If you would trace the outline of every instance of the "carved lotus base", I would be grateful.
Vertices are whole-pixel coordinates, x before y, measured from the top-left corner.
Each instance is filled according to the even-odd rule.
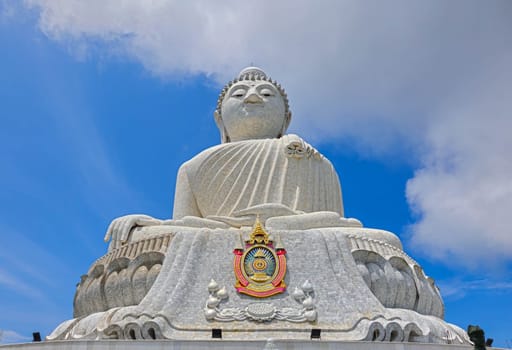
[[[233,268],[233,250],[240,241],[240,233],[247,236],[252,229],[204,229],[160,226],[140,229],[137,234],[141,241],[156,237],[171,237],[165,249],[160,251],[164,256],[159,273],[146,294],[140,301],[130,306],[121,305],[95,312],[80,311],[81,316],[61,324],[47,339],[211,339],[211,329],[221,328],[223,339],[243,340],[252,339],[309,339],[312,327],[322,329],[322,340],[357,340],[464,344],[469,342],[464,330],[443,321],[443,304],[433,280],[425,276],[418,264],[404,253],[397,237],[388,232],[361,228],[321,228],[305,230],[277,230],[267,227],[269,234],[279,234],[287,253],[287,273],[284,281],[288,288],[286,292],[267,298],[257,298],[237,293],[235,287],[236,279]],[[207,302],[212,295],[207,286],[213,278],[224,290],[215,302]],[[304,295],[311,299],[305,304],[298,297],[306,279],[312,285]],[[113,271],[107,263],[104,271]],[[108,272],[100,277],[108,281]],[[134,267],[129,271],[139,271]]]
[[[151,288],[159,273],[172,235],[168,233],[146,238],[126,245],[110,252],[96,261],[90,268],[87,274],[82,276],[81,280],[77,287],[74,300],[74,317],[82,317],[97,312],[105,311],[115,307],[134,305],[138,305]]]

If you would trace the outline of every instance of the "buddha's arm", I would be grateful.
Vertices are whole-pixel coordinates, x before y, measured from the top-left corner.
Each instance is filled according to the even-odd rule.
[[[260,221],[276,229],[305,229],[327,227],[362,227],[361,223],[358,219],[341,217],[339,213],[328,211],[320,211],[309,213],[293,210],[283,204],[277,203],[268,203],[254,206],[235,212],[233,217],[213,216],[208,216],[207,219],[223,222],[233,227],[252,226],[258,216]]]
[[[187,165],[185,162],[180,168],[178,172],[176,184],[173,215],[172,218],[175,220],[180,219],[186,216],[203,217],[197,205],[196,200],[191,188],[187,172]]]
[[[162,221],[154,218],[147,215],[141,214],[132,214],[119,217],[113,220],[109,226],[106,233],[104,239],[107,243],[110,239],[109,251],[116,249],[129,242],[131,238],[131,232],[134,227],[139,226],[151,226],[160,225]]]

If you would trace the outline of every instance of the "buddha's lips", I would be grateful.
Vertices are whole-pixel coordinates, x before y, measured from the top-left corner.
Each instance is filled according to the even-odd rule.
[[[245,118],[256,117],[260,117],[262,114],[263,109],[262,106],[252,106],[248,108],[242,108],[243,116]]]
[[[246,109],[258,109],[264,107],[264,104],[262,103],[245,103],[243,107],[244,111]]]

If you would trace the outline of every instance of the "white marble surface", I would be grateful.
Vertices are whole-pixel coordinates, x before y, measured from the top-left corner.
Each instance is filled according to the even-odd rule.
[[[318,314],[317,320],[311,323],[296,323],[276,320],[264,323],[250,321],[219,322],[207,320],[204,313],[205,302],[209,296],[207,286],[212,278],[228,290],[228,299],[220,304],[218,308],[243,308],[259,300],[235,293],[235,277],[233,271],[233,248],[239,244],[241,231],[247,236],[252,229],[202,229],[168,226],[168,233],[172,235],[160,272],[150,291],[138,305],[116,308],[64,323],[48,339],[99,339],[107,337],[134,338],[146,338],[151,337],[172,339],[208,339],[210,328],[223,328],[225,339],[260,339],[265,338],[305,339],[304,329],[322,328],[325,340],[360,340],[383,339],[443,343],[447,341],[458,343],[467,341],[465,332],[457,327],[446,323],[441,319],[442,305],[434,285],[430,283],[421,270],[415,269],[416,263],[394,245],[368,237],[386,236],[378,230],[348,227],[323,228],[304,230],[268,230],[271,235],[279,235],[287,252],[288,270],[285,280],[289,291],[263,300],[279,308],[297,308],[296,302],[289,293],[309,279],[314,288],[315,307]],[[370,280],[377,283],[369,286],[358,264],[368,264],[365,260],[355,261],[353,253],[365,251],[379,257],[383,262],[381,273],[371,275]],[[419,303],[408,310],[385,304],[395,300],[401,290],[408,290],[407,283],[412,281],[411,289]],[[397,273],[402,272],[411,279],[399,279]],[[402,265],[384,264],[400,260]],[[141,228],[149,234],[154,227]]]
[[[290,340],[285,341],[277,339],[272,341],[274,347],[268,345],[267,340],[254,341],[204,340],[174,341],[164,340],[143,341],[129,340],[131,341],[113,340],[83,341],[62,341],[4,345],[0,345],[0,350],[45,350],[49,349],[62,350],[137,350],[141,349],[148,350],[237,350],[241,349],[250,350],[337,350],[341,349],[346,350],[471,350],[473,347],[469,345],[459,345],[437,344],[373,342],[347,342],[316,340],[302,340],[298,341]]]
[[[221,217],[236,218],[244,215],[238,212],[264,204],[279,204],[289,209],[289,213],[331,211],[342,215],[341,191],[337,174],[330,162],[296,135],[287,135],[277,139],[249,140],[222,144],[206,150],[184,164],[179,170],[176,188],[174,219],[180,219],[186,215],[217,219]],[[300,156],[291,155],[286,151],[295,143],[300,144],[304,151]],[[254,221],[254,216],[244,223],[251,225]],[[274,210],[270,210],[269,214],[274,214]]]

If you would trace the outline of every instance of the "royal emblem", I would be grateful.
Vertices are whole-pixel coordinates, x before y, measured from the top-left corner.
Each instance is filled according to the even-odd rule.
[[[279,239],[276,244],[264,230],[258,218],[248,241],[241,242],[240,246],[234,249],[234,272],[237,280],[235,287],[239,293],[241,293],[260,298],[268,297],[286,291],[286,286],[284,279],[286,272],[286,252]]]

